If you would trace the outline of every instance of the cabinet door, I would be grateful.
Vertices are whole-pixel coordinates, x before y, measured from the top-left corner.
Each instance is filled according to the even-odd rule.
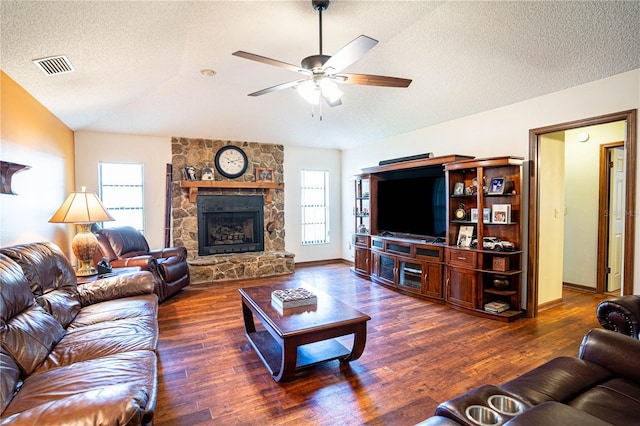
[[[424,269],[425,269],[424,277],[423,292],[426,295],[434,298],[443,299],[443,288],[442,269],[442,265],[438,263],[425,263]]]
[[[363,273],[368,275],[370,272],[370,250],[356,247],[355,250],[354,266],[355,270]]]
[[[423,276],[425,267],[423,262],[418,262],[412,259],[398,258],[398,287],[415,293],[423,293]]]
[[[476,308],[477,304],[477,275],[475,271],[459,268],[447,267],[446,277],[447,289],[447,301],[453,304],[468,308]]]
[[[379,280],[384,282],[390,285],[395,285],[396,273],[396,260],[395,256],[391,256],[383,254],[377,253],[373,254],[374,263],[374,267],[371,274]]]

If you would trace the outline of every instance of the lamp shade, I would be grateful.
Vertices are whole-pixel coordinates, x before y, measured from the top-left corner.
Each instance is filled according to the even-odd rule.
[[[115,220],[107,211],[96,194],[85,192],[85,187],[82,187],[82,192],[72,192],[48,222],[54,223],[69,223],[84,224],[106,221],[111,221]]]

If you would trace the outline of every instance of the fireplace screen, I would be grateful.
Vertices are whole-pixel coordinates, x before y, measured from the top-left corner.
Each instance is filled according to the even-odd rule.
[[[198,225],[199,255],[264,251],[263,234],[263,196],[198,196]]]

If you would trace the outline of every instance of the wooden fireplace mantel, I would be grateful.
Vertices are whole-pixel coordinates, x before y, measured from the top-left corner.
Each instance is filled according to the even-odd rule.
[[[225,181],[196,181],[180,180],[180,188],[187,188],[189,191],[189,202],[196,202],[199,189],[256,189],[266,191],[265,198],[265,202],[271,202],[274,194],[276,190],[284,190],[284,183],[264,182],[247,182]]]

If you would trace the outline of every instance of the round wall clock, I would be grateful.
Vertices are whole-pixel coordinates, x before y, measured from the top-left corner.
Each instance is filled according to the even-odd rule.
[[[241,148],[234,146],[226,146],[217,151],[215,158],[215,166],[219,173],[228,178],[236,178],[241,176],[246,172],[248,165],[248,159],[246,154]]]

